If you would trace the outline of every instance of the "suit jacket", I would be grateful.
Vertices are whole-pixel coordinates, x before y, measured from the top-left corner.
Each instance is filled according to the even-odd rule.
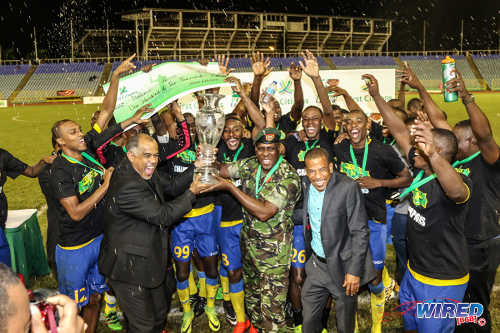
[[[327,186],[322,208],[320,233],[323,247],[326,256],[328,271],[335,284],[342,285],[345,279],[345,274],[348,273],[360,277],[360,286],[374,279],[376,275],[369,250],[369,236],[368,217],[366,212],[364,199],[358,184],[346,176],[334,171]],[[303,181],[304,197],[304,204],[303,217],[307,259],[311,255],[312,251],[311,245],[312,233],[308,213],[308,203],[309,191],[311,184],[305,177]]]
[[[118,165],[112,176],[106,198],[106,210],[104,220],[104,235],[101,247],[98,264],[102,274],[111,279],[142,286],[148,288],[155,288],[165,281],[165,277],[168,260],[168,227],[180,219],[183,215],[191,210],[195,195],[187,189],[193,177],[193,168],[174,179],[162,174],[162,177],[156,170],[149,182],[143,179],[132,166],[129,160],[125,158]],[[177,198],[167,202],[165,195]]]

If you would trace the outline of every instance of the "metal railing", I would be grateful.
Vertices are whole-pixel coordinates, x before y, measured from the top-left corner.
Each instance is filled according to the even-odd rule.
[[[339,56],[351,57],[349,56],[389,56],[393,57],[406,56],[425,56],[460,55],[465,55],[469,54],[478,55],[483,55],[500,54],[500,50],[496,49],[485,49],[483,50],[466,50],[462,51],[456,50],[442,50],[420,51],[396,51],[384,52],[373,50],[366,50],[362,51],[356,50],[330,51],[320,52],[315,55],[322,57]],[[108,63],[108,57],[77,57],[73,58],[53,58],[34,60],[34,59],[4,60],[0,60],[0,65],[34,64],[49,63],[89,62]],[[192,55],[174,55],[173,52],[171,56],[160,56],[152,54],[148,55],[147,60],[155,60],[164,61],[168,60],[187,61],[192,61],[200,59],[200,57],[197,58]],[[300,56],[299,54],[275,52],[265,52],[265,55],[271,57],[287,57]],[[230,55],[234,58],[247,58],[252,55],[249,53],[239,53]],[[122,61],[127,57],[120,57],[114,56],[109,58],[109,62]],[[137,55],[136,60],[146,60],[144,56]],[[212,59],[215,55],[206,55],[206,59]],[[224,51],[216,54],[225,55]]]

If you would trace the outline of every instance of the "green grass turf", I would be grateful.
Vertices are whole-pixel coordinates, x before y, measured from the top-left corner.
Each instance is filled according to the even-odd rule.
[[[18,106],[0,109],[0,147],[7,150],[23,161],[29,164],[34,164],[44,155],[50,154],[51,148],[50,128],[55,121],[68,118],[77,121],[82,127],[83,131],[87,131],[90,127],[89,123],[90,115],[100,107],[96,105],[66,104],[47,104],[34,106]],[[41,208],[46,204],[37,181],[22,176],[15,180],[8,179],[5,187],[10,209]],[[500,104],[500,93],[476,93],[476,100],[490,120],[496,140],[500,143],[500,109],[496,106]],[[451,125],[467,117],[465,110],[461,103],[444,103],[441,95],[433,95],[433,97],[447,114]],[[490,308],[493,320],[493,332],[500,331],[500,279],[498,274],[496,283],[497,289],[493,294]],[[359,323],[361,332],[369,332],[371,318],[370,314],[369,303],[360,304],[359,311]],[[400,332],[402,326],[400,318],[394,316],[384,324],[384,332]],[[38,278],[32,281],[34,288],[41,287],[49,287],[53,288],[57,286],[55,281],[51,276]],[[196,320],[193,332],[210,332],[206,319],[202,316]],[[390,273],[395,271],[395,258],[392,246],[388,246],[387,263]],[[47,220],[45,212],[39,218],[43,236],[45,240]],[[220,332],[232,332],[231,328],[221,317],[222,327]],[[174,321],[168,324],[170,331],[176,331],[179,325],[179,321]],[[392,300],[386,307],[387,313],[398,304]],[[330,316],[330,331],[334,331],[334,316]],[[108,332],[107,328],[100,324],[98,332]],[[415,96],[415,94],[406,95],[406,101]],[[178,306],[177,298],[172,306]]]

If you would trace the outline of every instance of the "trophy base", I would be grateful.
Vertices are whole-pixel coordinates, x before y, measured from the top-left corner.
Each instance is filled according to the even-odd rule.
[[[217,175],[219,174],[217,169],[213,167],[209,167],[205,166],[206,167],[196,168],[194,172],[194,178],[196,178],[198,174],[199,176],[200,174],[200,182],[204,184],[207,184],[212,185],[217,183],[218,182],[216,178],[212,176],[214,175],[213,174]]]

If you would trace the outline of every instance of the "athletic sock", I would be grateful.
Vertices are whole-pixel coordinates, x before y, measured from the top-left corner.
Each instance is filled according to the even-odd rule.
[[[382,280],[384,287],[386,287],[390,286],[392,278],[391,280],[391,278],[386,267],[384,266],[382,273]]]
[[[246,320],[244,302],[244,287],[243,280],[241,280],[237,283],[232,283],[229,285],[231,302],[237,318],[237,322],[245,322]]]
[[[206,277],[206,285],[207,303],[207,307],[212,308],[210,307],[214,307],[215,303],[215,297],[217,292],[218,286],[218,282],[217,278],[214,279]]]
[[[224,302],[225,301],[230,301],[230,297],[229,292],[230,294],[229,285],[229,280],[227,274],[227,270],[221,265],[219,274],[220,276],[221,284],[223,295]]]
[[[191,311],[191,307],[189,299],[190,294],[189,291],[189,284],[188,280],[186,280],[181,282],[177,281],[177,291],[179,298],[181,304],[183,309],[184,313],[186,313]]]
[[[384,286],[381,281],[377,286],[373,286],[369,284],[369,287],[371,291],[370,296],[372,323],[371,333],[382,333],[382,321],[384,313],[385,299]]]
[[[199,292],[199,296],[205,298],[207,297],[206,281],[206,277],[205,272],[198,271]]]
[[[106,292],[105,293],[104,299],[105,303],[104,313],[107,314],[111,313],[112,312],[116,312],[116,298]]]
[[[197,286],[195,281],[194,276],[192,265],[190,267],[189,279],[188,277],[189,283],[189,291],[190,295],[194,295],[198,293],[198,291]]]

